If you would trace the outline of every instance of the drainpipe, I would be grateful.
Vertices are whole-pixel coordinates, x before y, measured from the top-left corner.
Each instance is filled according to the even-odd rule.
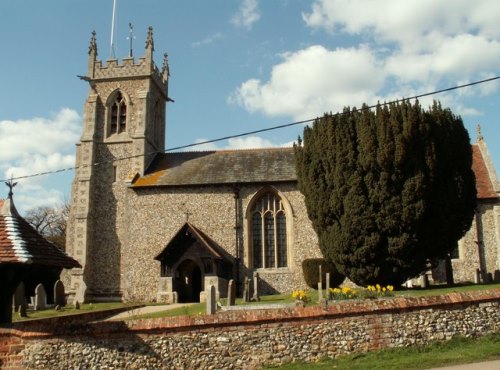
[[[482,237],[482,221],[480,215],[479,209],[475,209],[476,232],[476,238],[475,242],[477,245],[478,256],[479,268],[479,274],[482,282],[484,283],[488,280],[487,276],[486,265],[484,258],[484,247]]]
[[[235,224],[234,228],[235,232],[236,264],[234,274],[234,278],[236,289],[236,294],[239,295],[239,275],[240,253],[240,230],[241,226],[239,220],[240,208],[239,204],[240,196],[240,189],[235,185],[234,190],[235,212]]]

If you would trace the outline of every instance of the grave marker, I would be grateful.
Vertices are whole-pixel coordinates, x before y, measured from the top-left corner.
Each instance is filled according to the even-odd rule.
[[[43,285],[42,284],[38,284],[35,289],[34,309],[37,310],[42,310],[46,309],[47,303],[47,297],[45,289]]]
[[[228,294],[227,305],[230,306],[234,306],[235,304],[235,299],[236,291],[234,281],[235,280],[231,279],[228,284]]]
[[[207,315],[212,315],[216,313],[216,291],[215,286],[211,285],[208,290],[207,294],[206,305],[206,311]]]
[[[54,303],[57,307],[57,305],[61,306],[61,307],[66,305],[66,301],[64,284],[63,284],[61,280],[57,280],[55,283],[54,288]]]

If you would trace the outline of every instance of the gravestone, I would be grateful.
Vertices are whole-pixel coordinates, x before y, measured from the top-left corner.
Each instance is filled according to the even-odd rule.
[[[57,305],[61,306],[61,307],[66,305],[66,301],[64,284],[61,280],[57,280],[55,283],[54,288],[54,303],[57,307]]]
[[[19,307],[18,314],[19,312],[20,317],[27,317],[27,302],[25,298],[24,298],[20,306]]]
[[[20,307],[25,301],[25,287],[23,282],[21,282],[17,287],[14,294],[14,312],[18,312]]]
[[[257,273],[255,273],[253,280],[253,284],[254,290],[252,298],[252,301],[260,301],[259,290],[259,274]]]
[[[38,284],[35,289],[34,309],[37,310],[42,310],[46,309],[47,302],[47,298],[45,289],[42,284]]]
[[[80,309],[80,305],[79,301],[75,301],[74,306],[75,310],[79,310]]]
[[[75,297],[74,299],[79,302],[85,302],[85,298],[86,292],[87,287],[84,281],[82,280],[76,288]]]
[[[421,281],[420,284],[421,288],[426,289],[429,287],[429,280],[427,274],[423,274],[421,277]]]
[[[250,282],[248,278],[248,277],[245,276],[244,281],[243,302],[249,302],[250,300]]]
[[[330,273],[326,273],[326,291],[325,295],[327,296],[324,298],[328,300],[330,295]]]
[[[322,283],[322,266],[320,263],[319,268],[319,280],[318,280],[321,285]]]
[[[481,273],[479,269],[476,269],[476,271],[474,279],[474,283],[476,284],[480,284],[481,282]]]
[[[230,306],[234,306],[235,304],[235,299],[236,291],[234,281],[235,280],[231,279],[228,284],[228,294],[227,305]]]
[[[206,311],[207,315],[212,315],[216,313],[216,290],[214,285],[210,286],[207,293],[206,302]]]

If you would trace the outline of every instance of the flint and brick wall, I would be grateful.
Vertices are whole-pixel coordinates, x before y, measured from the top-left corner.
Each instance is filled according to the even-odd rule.
[[[437,340],[447,340],[458,335],[471,337],[500,332],[500,288],[490,290],[422,298],[399,298],[339,302],[324,306],[270,310],[229,311],[210,316],[187,316],[120,322],[106,322],[85,324],[71,323],[55,326],[48,330],[41,320],[16,324],[11,328],[0,329],[0,366],[4,369],[65,369],[69,368],[88,369],[96,368],[117,369],[196,369],[200,368],[235,369],[254,369],[266,364],[279,364],[296,360],[315,361],[326,356],[331,357],[354,352],[363,352],[376,349],[424,344]]]

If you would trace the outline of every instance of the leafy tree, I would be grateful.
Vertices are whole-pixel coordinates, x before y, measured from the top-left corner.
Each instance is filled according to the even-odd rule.
[[[373,111],[365,106],[360,110],[345,108],[342,114],[326,114],[304,130],[304,139],[295,146],[297,172],[299,188],[304,195],[309,217],[318,236],[321,250],[325,258],[334,262],[340,272],[358,284],[397,285],[420,274],[439,259],[447,256],[470,227],[476,203],[475,177],[471,169],[472,153],[469,137],[461,119],[436,102],[426,111],[417,103],[405,102],[376,106]]]
[[[69,213],[69,203],[65,203],[58,206],[51,207],[43,206],[28,210],[25,217],[26,221],[37,230],[40,234],[53,243],[60,249],[64,251],[65,249],[66,235],[66,226]]]

